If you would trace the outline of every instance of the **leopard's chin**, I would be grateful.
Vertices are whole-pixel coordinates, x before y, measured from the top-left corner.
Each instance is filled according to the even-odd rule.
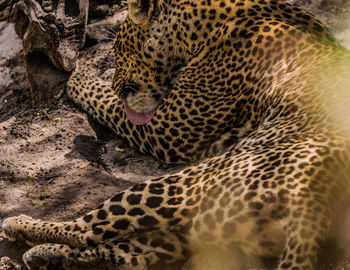
[[[126,113],[128,119],[132,124],[137,125],[144,125],[151,121],[154,116],[155,115],[158,108],[158,105],[153,108],[147,112],[141,112],[143,113],[137,112],[130,107],[127,101],[128,100],[123,100],[124,105],[124,109]]]

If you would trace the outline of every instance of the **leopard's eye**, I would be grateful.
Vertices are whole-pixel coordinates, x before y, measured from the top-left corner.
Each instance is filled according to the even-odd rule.
[[[139,90],[139,85],[131,81],[129,82],[125,82],[122,86],[118,94],[121,99],[126,99],[129,95],[133,95],[137,93]]]

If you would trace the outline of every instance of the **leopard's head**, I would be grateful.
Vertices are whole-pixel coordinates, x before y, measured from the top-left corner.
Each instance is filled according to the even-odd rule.
[[[116,34],[114,46],[116,61],[116,69],[113,81],[112,86],[124,103],[124,107],[129,120],[134,124],[138,125],[142,125],[150,121],[158,107],[169,93],[174,80],[178,76],[180,68],[184,65],[184,59],[175,48],[173,33],[170,25],[177,22],[172,22],[168,15],[168,9],[165,3],[160,0],[129,0],[129,13],[127,18],[121,26],[120,31]]]

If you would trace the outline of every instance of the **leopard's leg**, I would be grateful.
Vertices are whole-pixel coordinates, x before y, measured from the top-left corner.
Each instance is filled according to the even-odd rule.
[[[131,269],[146,269],[148,266],[156,263],[160,260],[165,263],[170,263],[185,258],[186,250],[183,245],[173,233],[168,232],[166,233],[158,231],[141,234],[130,239],[109,241],[92,247],[84,248],[72,248],[67,245],[59,244],[46,244],[38,245],[26,252],[23,256],[23,260],[30,269],[57,269],[61,268],[66,269],[70,269],[74,267],[86,267],[99,265],[100,269],[106,268]]]
[[[58,243],[70,245],[74,247],[81,247],[86,246],[86,244],[81,236],[80,229],[76,222],[46,222],[24,215],[13,217],[8,218],[3,221],[2,227],[10,241],[16,241],[24,243],[30,246],[32,246],[43,243]]]
[[[112,90],[109,83],[102,78],[84,75],[81,75],[77,73],[73,73],[67,84],[67,93],[70,99],[71,99],[82,108],[85,110],[98,121],[102,124],[107,126],[114,130],[115,128],[112,124],[111,116],[118,115],[122,108],[122,103],[117,96]]]
[[[348,170],[348,159],[346,153],[336,146],[334,147],[315,147],[313,150],[319,155],[313,155],[309,164],[301,162],[298,167],[303,169],[299,172],[300,177],[293,182],[300,184],[296,185],[291,184],[289,192],[293,195],[288,197],[282,194],[282,199],[288,202],[288,218],[285,219],[286,239],[284,250],[279,265],[279,270],[315,270],[319,269],[319,258],[320,252],[330,238],[337,234],[336,224],[344,215],[344,211],[348,206],[349,189],[348,182],[349,177]]]
[[[286,246],[283,252],[279,265],[279,270],[283,270],[287,269],[292,270],[314,270],[318,269],[319,254],[321,249],[324,245],[330,233],[331,227],[331,221],[332,213],[323,205],[319,205],[315,198],[312,198],[305,203],[313,207],[291,207],[293,220],[289,220],[287,227],[287,237]]]
[[[70,222],[55,223],[36,220],[30,217],[22,216],[7,218],[4,222],[2,226],[9,239],[13,241],[17,240],[26,242],[27,244],[34,245],[42,243],[55,243],[66,244],[72,247],[86,247],[94,245],[114,239],[120,239],[132,234],[142,232],[146,230],[157,230],[174,226],[185,226],[191,220],[182,211],[183,194],[184,190],[182,181],[186,180],[186,175],[188,176],[192,170],[200,171],[200,169],[192,168],[176,175],[170,175],[154,179],[141,184],[136,185],[106,201],[96,209],[82,217]]]

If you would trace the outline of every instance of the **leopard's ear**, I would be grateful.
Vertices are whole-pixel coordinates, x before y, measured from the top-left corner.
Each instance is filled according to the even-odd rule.
[[[129,8],[129,18],[136,24],[146,23],[148,21],[154,16],[156,10],[157,0],[128,0]]]

